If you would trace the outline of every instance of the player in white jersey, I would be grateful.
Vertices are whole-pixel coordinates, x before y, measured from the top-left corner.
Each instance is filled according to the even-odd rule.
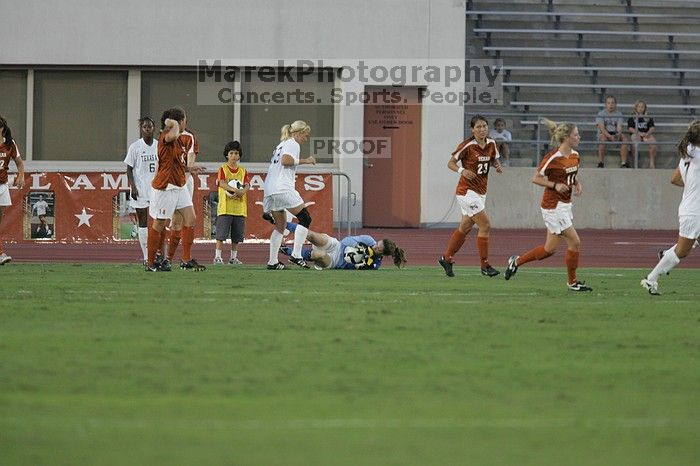
[[[157,141],[154,137],[155,123],[150,117],[146,116],[139,119],[139,125],[141,138],[130,145],[124,162],[127,166],[127,176],[130,186],[130,206],[135,209],[138,220],[138,238],[143,254],[144,264],[147,260],[148,230],[147,224],[150,199],[151,183],[157,171],[158,163]]]
[[[264,185],[263,211],[271,213],[275,227],[270,238],[270,254],[267,268],[273,270],[280,270],[286,268],[278,259],[278,252],[282,243],[286,221],[286,211],[297,217],[299,224],[294,233],[294,246],[289,261],[304,268],[310,268],[301,256],[301,252],[312,219],[304,205],[304,201],[295,188],[296,167],[301,164],[316,164],[313,155],[303,159],[300,158],[300,145],[308,139],[311,129],[306,122],[298,120],[289,125],[285,125],[281,130],[281,141],[273,152]]]
[[[672,184],[683,187],[683,196],[678,210],[679,218],[679,234],[677,244],[660,254],[660,260],[653,270],[641,281],[641,285],[652,295],[659,295],[658,286],[658,279],[661,275],[666,274],[678,264],[682,258],[686,257],[692,249],[695,243],[700,237],[700,120],[695,120],[689,127],[685,135],[679,144],[678,151],[682,158],[671,179]]]

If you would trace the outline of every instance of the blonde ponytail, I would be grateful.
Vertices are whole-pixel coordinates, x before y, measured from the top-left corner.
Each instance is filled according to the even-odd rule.
[[[301,120],[297,120],[290,124],[284,125],[281,129],[281,133],[280,140],[284,141],[292,137],[294,133],[302,132],[305,133],[310,133],[311,128],[305,121]]]
[[[576,127],[575,124],[566,122],[562,123],[558,123],[550,119],[543,117],[541,120],[542,124],[547,128],[550,133],[551,137],[551,145],[559,145],[565,140],[569,137]]]

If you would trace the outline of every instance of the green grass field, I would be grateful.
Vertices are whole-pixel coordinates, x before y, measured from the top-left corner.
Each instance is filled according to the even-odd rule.
[[[583,295],[566,291],[564,269],[522,268],[510,282],[480,276],[476,268],[455,268],[459,276],[448,280],[437,266],[373,272],[266,271],[259,268],[219,266],[203,273],[181,272],[147,274],[136,265],[9,265],[0,268],[4,304],[0,305],[0,463],[4,465],[519,465],[691,465],[700,461],[700,270],[676,270],[661,282],[662,297],[652,297],[639,287],[640,269],[582,269],[579,275],[596,289]]]

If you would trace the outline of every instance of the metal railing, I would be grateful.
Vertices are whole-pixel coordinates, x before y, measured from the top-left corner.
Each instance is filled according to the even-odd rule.
[[[346,173],[342,172],[331,172],[331,174],[339,180],[343,177],[346,181],[347,187],[346,191],[345,222],[348,236],[352,235],[351,205],[352,206],[356,205],[356,194],[352,190],[352,185],[350,176]],[[339,182],[337,189],[337,197],[338,219],[338,230],[341,230],[343,223],[343,219],[341,215],[342,210],[341,207],[343,205],[340,186]]]

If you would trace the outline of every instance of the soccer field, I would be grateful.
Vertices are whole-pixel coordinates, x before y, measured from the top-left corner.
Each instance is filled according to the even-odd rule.
[[[639,285],[642,269],[581,269],[578,275],[595,289],[591,294],[566,291],[564,269],[522,267],[510,282],[480,276],[477,268],[457,267],[455,279],[448,279],[437,266],[370,272],[267,271],[257,267],[212,267],[204,273],[181,272],[145,274],[137,265],[11,264],[0,268],[4,303],[0,308],[0,463],[4,465],[446,465],[688,465],[700,462],[700,314],[699,269],[680,269],[661,279],[661,297],[650,297]]]

